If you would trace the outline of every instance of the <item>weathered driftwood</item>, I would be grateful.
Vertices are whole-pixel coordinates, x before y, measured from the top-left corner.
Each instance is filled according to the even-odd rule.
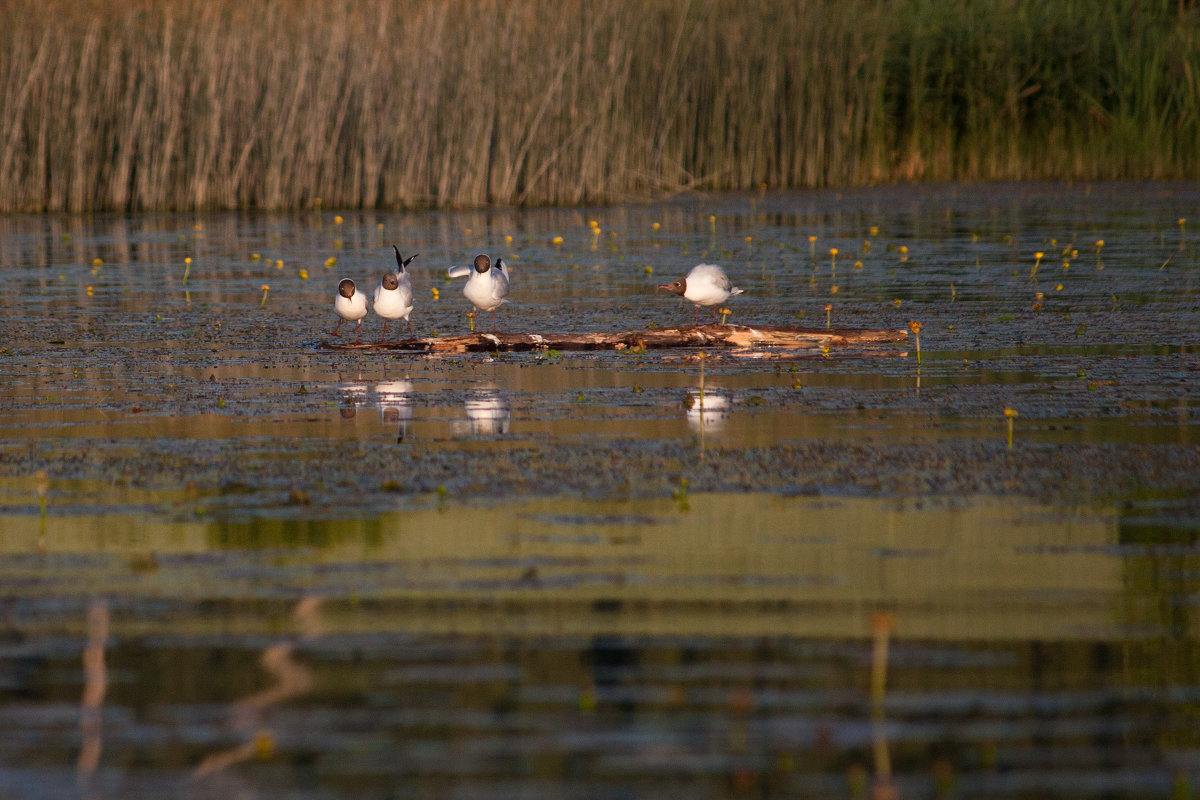
[[[710,347],[731,348],[771,347],[782,348],[831,348],[849,345],[870,345],[908,341],[907,329],[835,329],[782,326],[710,325],[675,327],[613,333],[565,333],[543,334],[488,332],[430,338],[377,342],[363,341],[358,343],[328,342],[321,347],[342,350],[380,350],[445,353],[480,351],[521,351],[554,349],[558,351],[648,349]]]

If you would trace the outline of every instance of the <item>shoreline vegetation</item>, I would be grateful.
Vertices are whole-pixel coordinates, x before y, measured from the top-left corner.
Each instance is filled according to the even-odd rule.
[[[382,0],[337,4],[306,0],[88,0],[8,0],[0,33],[0,212],[465,207],[601,203],[666,196],[677,192],[842,186],[905,181],[1200,179],[1200,4],[1193,0],[980,0],[965,6],[958,0],[641,0]]]

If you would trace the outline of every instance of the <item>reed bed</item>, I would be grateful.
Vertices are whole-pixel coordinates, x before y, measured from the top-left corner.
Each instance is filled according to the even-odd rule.
[[[0,211],[464,207],[602,202],[682,191],[861,184],[901,180],[1200,178],[1200,12],[1191,0],[978,0],[827,0],[370,0],[341,5],[309,0],[91,0],[6,0],[0,40]]]

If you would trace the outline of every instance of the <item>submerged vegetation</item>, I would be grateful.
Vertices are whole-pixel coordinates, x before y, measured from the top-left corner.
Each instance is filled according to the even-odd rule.
[[[965,7],[955,0],[756,0],[729,4],[707,0],[378,0],[340,5],[303,0],[180,0],[176,2],[11,0],[0,35],[0,211],[464,206],[598,202],[699,188],[805,187],[910,180],[1200,178],[1200,10],[1192,0],[982,0]]]

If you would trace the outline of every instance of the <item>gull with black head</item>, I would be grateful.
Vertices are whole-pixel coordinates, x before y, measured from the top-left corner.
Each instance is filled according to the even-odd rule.
[[[721,267],[713,264],[698,264],[691,269],[685,278],[677,279],[669,284],[661,285],[657,288],[672,292],[692,302],[695,307],[695,322],[698,326],[698,314],[700,306],[710,306],[713,310],[713,322],[716,322],[717,306],[733,296],[743,293],[742,289],[734,286]]]
[[[393,245],[398,269],[384,273],[374,293],[373,308],[376,314],[383,319],[383,330],[380,341],[386,336],[388,320],[405,320],[408,324],[410,338],[414,337],[410,316],[413,309],[413,293],[411,279],[406,267],[418,256],[415,254],[406,259],[401,255],[397,247]]]
[[[467,276],[468,280],[463,290],[464,295],[478,311],[492,311],[494,333],[496,330],[496,309],[505,302],[509,291],[509,271],[502,259],[498,258],[493,263],[490,257],[485,254],[480,254],[475,257],[472,265],[459,265],[449,268],[448,277],[455,278]]]
[[[367,301],[365,295],[357,291],[353,280],[346,278],[339,282],[334,307],[339,319],[332,335],[340,335],[340,327],[343,321],[357,322],[355,343],[359,342],[362,320],[367,315]]]

